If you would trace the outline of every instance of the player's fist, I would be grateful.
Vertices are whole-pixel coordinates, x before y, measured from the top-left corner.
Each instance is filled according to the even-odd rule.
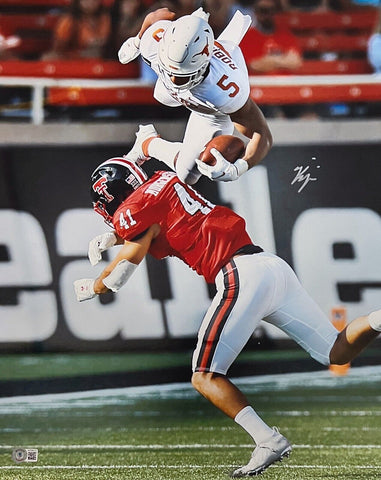
[[[80,279],[75,281],[74,282],[74,288],[77,299],[80,302],[94,298],[96,295],[94,291],[94,284],[95,280],[93,279]]]
[[[117,243],[117,238],[113,232],[108,232],[97,236],[90,241],[88,249],[88,256],[90,263],[94,266],[100,261],[102,257],[101,253],[109,248],[113,247]]]

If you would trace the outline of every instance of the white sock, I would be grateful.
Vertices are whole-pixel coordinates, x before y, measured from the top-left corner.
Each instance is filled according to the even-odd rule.
[[[242,427],[252,437],[254,441],[257,445],[267,440],[271,437],[273,433],[273,429],[270,427],[259,417],[251,406],[247,406],[240,411],[235,417],[234,421]]]
[[[182,142],[170,142],[165,140],[161,138],[155,138],[151,140],[148,146],[148,152],[150,156],[155,158],[163,162],[173,170],[175,170],[174,162],[182,145]]]
[[[372,329],[373,329],[376,331],[381,332],[381,310],[380,310],[372,312],[368,316],[368,321]]]

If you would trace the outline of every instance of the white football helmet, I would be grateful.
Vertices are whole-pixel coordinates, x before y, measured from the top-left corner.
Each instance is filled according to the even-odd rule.
[[[172,89],[181,90],[191,89],[200,83],[212,57],[214,42],[214,35],[212,29],[208,23],[206,14],[200,15],[198,10],[194,14],[184,16],[173,22],[166,30],[159,44],[159,53],[158,55],[160,76],[166,86]],[[176,77],[179,81],[175,84],[170,77]]]

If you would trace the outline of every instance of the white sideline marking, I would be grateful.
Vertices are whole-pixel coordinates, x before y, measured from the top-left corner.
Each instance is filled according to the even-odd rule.
[[[194,444],[118,444],[88,444],[66,445],[45,445],[41,444],[33,445],[33,448],[56,451],[57,450],[131,450],[160,450],[195,449],[228,449],[253,448],[253,444],[200,444],[196,443]],[[375,444],[364,444],[360,445],[356,444],[348,444],[328,445],[320,444],[316,445],[304,444],[293,444],[294,449],[372,449],[381,449],[381,445]],[[13,449],[14,445],[0,445],[0,450],[6,450]]]
[[[20,470],[18,469],[39,470],[49,469],[52,470],[71,470],[69,469],[78,470],[95,470],[99,469],[103,470],[120,469],[161,469],[202,469],[206,468],[211,469],[224,469],[236,467],[238,465],[185,465],[163,465],[153,464],[149,465],[143,464],[134,464],[132,465],[62,465],[28,466],[0,466],[0,470]],[[309,464],[305,465],[291,465],[284,464],[280,465],[273,465],[269,468],[296,469],[307,469],[344,470],[348,469],[353,470],[364,470],[381,469],[381,465],[369,465],[363,466],[345,465],[313,465]]]

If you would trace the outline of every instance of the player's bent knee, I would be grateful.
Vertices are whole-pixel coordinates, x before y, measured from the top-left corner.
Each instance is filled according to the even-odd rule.
[[[192,385],[197,391],[201,393],[207,389],[207,386],[211,380],[214,374],[211,372],[194,372],[191,379]]]
[[[350,351],[348,351],[344,344],[343,346],[340,341],[339,341],[334,344],[334,345],[331,350],[329,357],[330,364],[339,365],[343,365],[351,361],[352,359],[352,355]]]
[[[199,179],[201,177],[201,173],[198,171],[196,167],[191,168],[191,169],[186,167],[179,162],[178,162],[176,166],[176,173],[179,179],[184,183],[191,185],[195,184]]]
[[[177,174],[179,178],[182,182],[187,184],[190,185],[194,185],[199,179],[201,175],[193,173],[194,172],[186,171],[188,172],[184,172],[181,174],[180,175],[178,171]]]

